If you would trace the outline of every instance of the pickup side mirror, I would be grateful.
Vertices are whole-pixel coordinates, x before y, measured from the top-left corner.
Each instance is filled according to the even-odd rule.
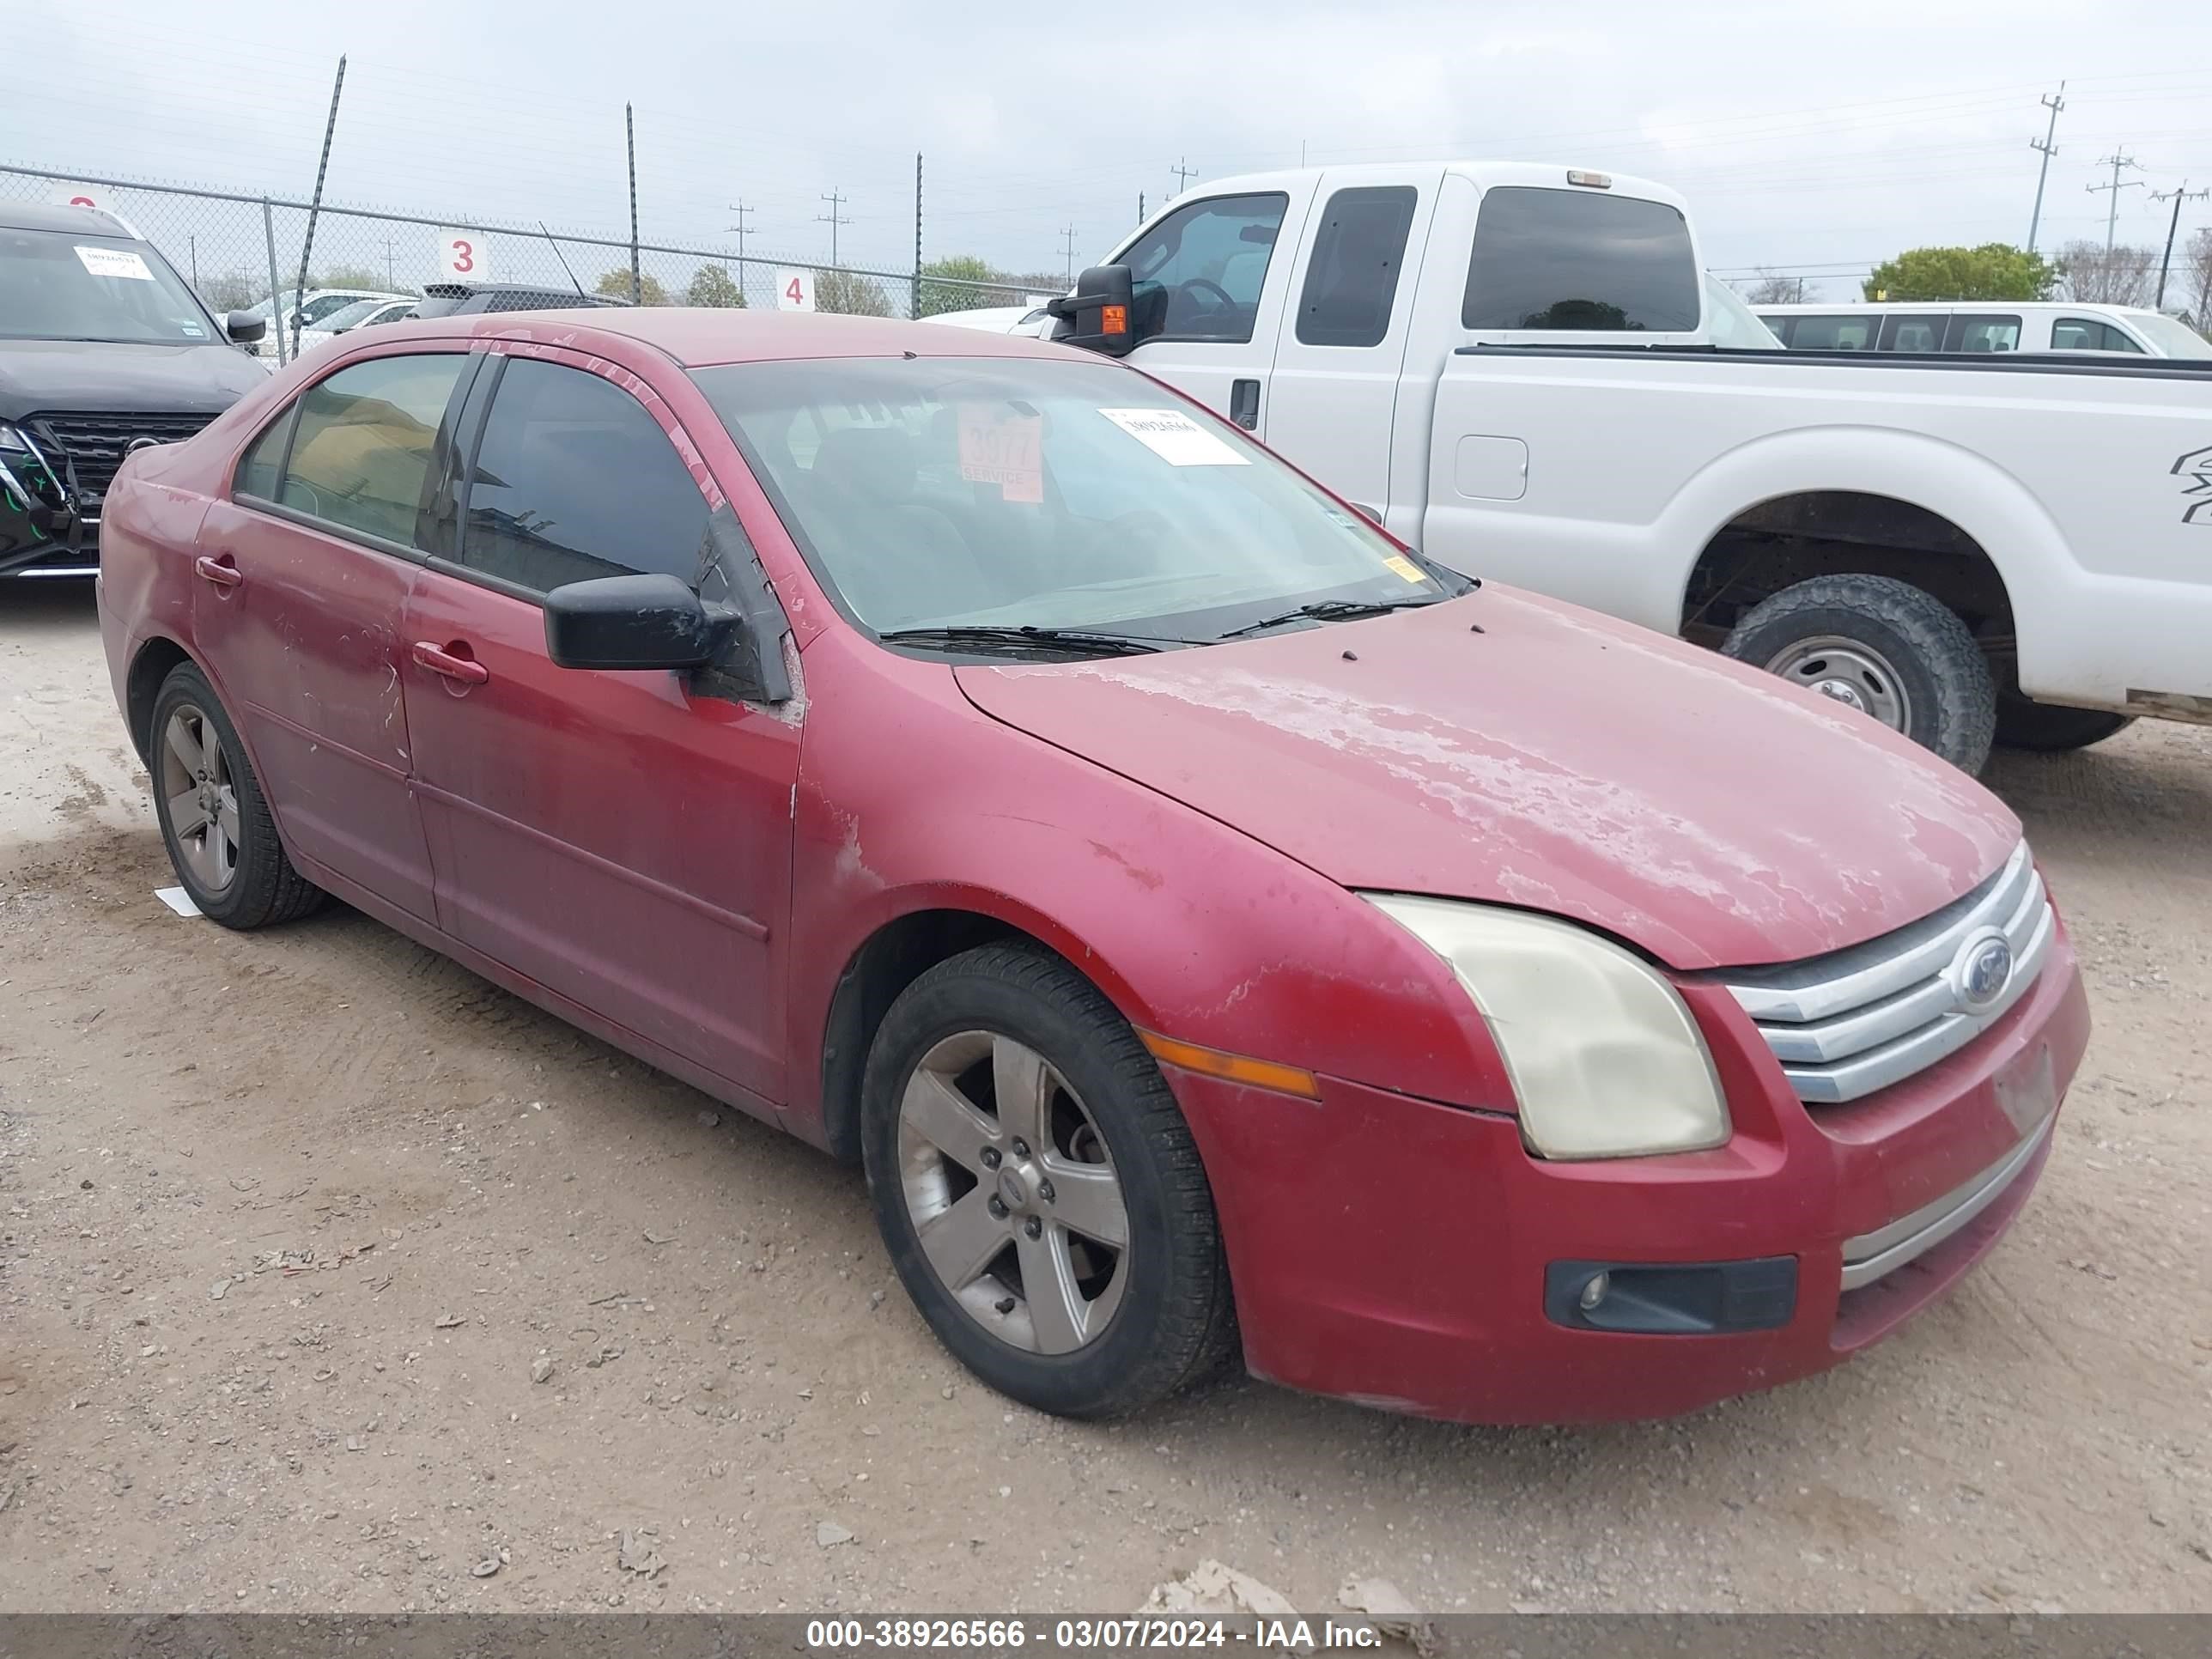
[[[1073,292],[1048,302],[1047,311],[1069,324],[1069,331],[1055,337],[1060,343],[1115,356],[1126,356],[1137,343],[1132,322],[1133,279],[1127,265],[1108,264],[1086,268],[1079,276]]]
[[[228,313],[225,319],[226,334],[231,342],[240,344],[252,344],[262,340],[269,326],[266,319],[250,311],[233,310]]]

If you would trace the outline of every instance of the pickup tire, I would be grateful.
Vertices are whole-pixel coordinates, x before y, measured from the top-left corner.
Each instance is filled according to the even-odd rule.
[[[1721,647],[1723,653],[1865,711],[1972,775],[1985,763],[1997,726],[1997,693],[1986,657],[1961,618],[1933,596],[1897,579],[1852,573],[1818,576],[1776,592],[1744,614]]]
[[[2094,744],[2133,725],[2136,717],[2106,711],[2039,703],[2015,692],[2007,692],[1999,700],[1995,740],[1999,746],[2035,752],[2065,752]]]

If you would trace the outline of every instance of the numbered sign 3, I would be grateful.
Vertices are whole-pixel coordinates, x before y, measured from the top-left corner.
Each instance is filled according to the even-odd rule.
[[[811,270],[798,269],[779,269],[775,274],[778,307],[781,310],[812,313],[816,308],[814,275]]]
[[[483,236],[475,230],[464,228],[443,228],[437,232],[435,267],[441,280],[480,284],[490,281],[490,268]]]

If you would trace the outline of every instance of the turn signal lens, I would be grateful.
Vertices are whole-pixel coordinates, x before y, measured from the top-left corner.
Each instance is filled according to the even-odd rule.
[[[1161,1062],[1197,1073],[1312,1100],[1321,1097],[1318,1083],[1313,1073],[1301,1068],[1224,1052],[1140,1030],[1139,1036],[1149,1051]]]
[[[1108,334],[1123,334],[1128,331],[1127,307],[1117,305],[1109,305],[1101,307],[1101,331]]]

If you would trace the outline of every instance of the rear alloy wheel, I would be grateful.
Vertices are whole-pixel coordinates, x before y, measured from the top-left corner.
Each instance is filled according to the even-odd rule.
[[[1149,1406],[1214,1367],[1235,1332],[1226,1269],[1209,1188],[1188,1127],[1152,1056],[1103,995],[1063,960],[1031,948],[988,945],[938,965],[910,985],[889,1010],[871,1052],[863,1097],[863,1152],[879,1226],[908,1295],[954,1354],[992,1386],[1039,1409],[1072,1416],[1111,1416]]]
[[[297,918],[319,907],[326,896],[297,873],[286,855],[244,746],[207,679],[197,666],[183,663],[171,672],[158,694],[151,719],[149,756],[157,820],[179,880],[202,914],[226,927],[244,930]]]
[[[1721,647],[1724,653],[1877,719],[1971,774],[1986,762],[1996,718],[1996,693],[1986,657],[1961,619],[1932,595],[1896,579],[1853,573],[1813,578],[1776,592],[1745,613]]]

